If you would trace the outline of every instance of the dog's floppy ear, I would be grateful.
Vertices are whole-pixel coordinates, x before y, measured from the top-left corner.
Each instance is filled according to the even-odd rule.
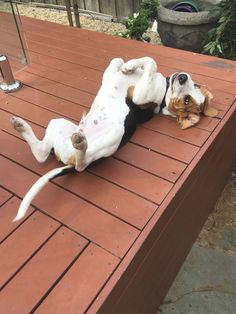
[[[213,95],[212,94],[205,86],[201,86],[200,88],[202,92],[205,97],[204,103],[200,105],[201,110],[205,116],[212,117],[216,117],[218,114],[218,110],[214,108],[211,106],[210,105],[211,100],[213,99]]]

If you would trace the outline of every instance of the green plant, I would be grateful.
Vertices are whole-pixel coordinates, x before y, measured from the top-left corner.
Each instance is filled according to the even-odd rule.
[[[136,14],[130,17],[122,22],[125,26],[127,30],[127,31],[119,33],[116,34],[118,35],[127,38],[135,39],[137,40],[150,42],[150,37],[145,34],[149,26],[149,22],[154,20],[157,16],[157,8],[159,4],[159,0],[143,0],[140,5],[139,12]]]
[[[217,10],[219,10],[221,16],[217,24],[217,27],[213,29],[208,32],[208,37],[207,42],[203,48],[203,53],[219,57],[231,59],[236,60],[236,0],[222,0],[217,6]]]

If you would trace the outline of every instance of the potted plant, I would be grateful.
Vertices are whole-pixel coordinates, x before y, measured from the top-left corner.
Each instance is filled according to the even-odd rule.
[[[210,12],[212,7],[221,0],[194,0],[182,1],[182,2],[174,0],[160,0],[160,5],[158,9],[158,32],[163,44],[167,46],[197,52],[202,52],[203,44],[207,32],[216,26],[216,24],[219,18],[219,11]],[[182,6],[182,11],[177,8],[176,10],[176,5]]]
[[[206,43],[202,52],[215,56],[235,60],[236,60],[236,1],[228,0],[222,0],[215,9],[219,10],[220,18],[218,22],[216,27],[209,31],[207,38]]]
[[[117,33],[117,35],[125,38],[135,39],[141,41],[149,42],[150,41],[150,37],[146,34],[146,32],[149,26],[150,22],[156,19],[157,13],[157,8],[159,4],[159,0],[143,0],[140,4],[139,12],[131,16],[127,19],[126,19],[122,22],[125,26],[127,31],[123,32]]]

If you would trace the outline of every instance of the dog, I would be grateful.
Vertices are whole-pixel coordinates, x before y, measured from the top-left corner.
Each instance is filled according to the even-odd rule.
[[[45,162],[53,149],[56,159],[66,165],[52,170],[39,179],[26,194],[13,221],[23,218],[30,204],[36,195],[48,181],[59,176],[66,174],[75,170],[81,172],[95,161],[113,154],[130,139],[138,125],[150,119],[161,110],[164,114],[177,117],[180,124],[185,128],[194,125],[201,110],[207,115],[209,109],[210,95],[199,86],[195,84],[188,73],[174,73],[169,79],[157,72],[157,64],[152,58],[144,57],[137,59],[133,59],[125,63],[122,59],[116,58],[112,60],[103,75],[101,88],[98,92],[88,113],[83,115],[79,124],[77,125],[65,119],[60,118],[51,120],[46,130],[43,140],[38,140],[28,122],[18,117],[11,117],[11,124],[21,135],[29,145],[34,156],[40,164]]]

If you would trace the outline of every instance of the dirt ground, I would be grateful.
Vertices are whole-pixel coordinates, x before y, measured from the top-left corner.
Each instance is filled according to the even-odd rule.
[[[202,246],[207,247],[217,247],[218,243],[220,243],[221,239],[227,235],[228,241],[232,244],[224,249],[230,251],[236,251],[236,242],[235,233],[230,232],[235,229],[236,225],[236,166],[235,166],[227,183],[211,214],[205,224],[198,238],[197,243]],[[20,5],[18,6],[20,14],[31,17],[63,24],[68,25],[68,19],[65,11],[37,8],[30,6]],[[118,32],[126,30],[123,24],[103,21],[81,16],[81,22],[82,28],[106,33],[114,35]],[[151,42],[154,44],[161,44],[160,39],[157,33],[152,32],[149,30],[148,34],[152,37]]]

